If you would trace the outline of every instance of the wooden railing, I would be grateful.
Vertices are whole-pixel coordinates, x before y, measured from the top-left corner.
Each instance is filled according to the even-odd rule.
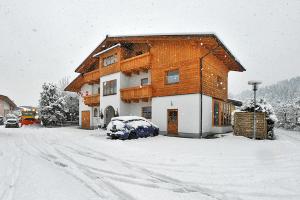
[[[92,95],[84,96],[84,104],[90,106],[99,106],[100,104],[100,94],[95,94],[97,95]]]
[[[121,94],[121,99],[126,102],[130,103],[131,101],[138,102],[139,100],[146,101],[147,101],[152,98],[152,89],[151,85],[147,85],[145,86],[141,86],[126,88],[120,90]]]
[[[141,55],[136,56],[128,59],[124,60],[121,61],[121,71],[126,74],[129,75],[130,75],[133,73],[139,73],[139,71],[145,71],[151,68],[150,55],[150,53],[149,52]]]
[[[85,83],[93,84],[94,83],[98,83],[99,85],[100,79],[100,73],[99,69],[92,71],[84,74],[84,79]]]

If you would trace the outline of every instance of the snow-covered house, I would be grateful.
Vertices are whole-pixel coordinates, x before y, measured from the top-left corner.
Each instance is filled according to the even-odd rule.
[[[75,71],[80,74],[64,90],[77,92],[81,95],[80,108],[80,127],[85,128],[90,128],[107,125],[114,115],[134,115],[146,117],[159,126],[161,132],[185,136],[204,136],[210,133],[223,133],[231,130],[230,121],[232,105],[228,100],[228,73],[232,71],[245,72],[244,67],[240,64],[215,34],[189,34],[185,35],[153,35],[131,36],[107,36],[101,43],[79,66]]]
[[[10,113],[16,108],[16,104],[8,97],[4,95],[0,95],[0,116],[6,117],[6,115]]]

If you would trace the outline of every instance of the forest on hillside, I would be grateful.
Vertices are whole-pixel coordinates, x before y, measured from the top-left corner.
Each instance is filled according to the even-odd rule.
[[[282,81],[280,81],[275,84],[259,88],[257,95],[257,99],[264,99],[272,105],[274,109],[278,119],[277,126],[282,127],[289,129],[300,130],[300,76]],[[247,90],[239,94],[234,96],[235,99],[238,99],[244,102],[249,99],[253,98],[253,91]]]

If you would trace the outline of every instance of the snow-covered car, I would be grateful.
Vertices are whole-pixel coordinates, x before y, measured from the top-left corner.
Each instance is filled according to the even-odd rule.
[[[141,137],[157,136],[159,133],[159,128],[151,122],[148,120],[142,117],[134,116],[124,116],[120,117],[114,117],[108,125],[107,128],[107,136],[113,139],[123,139],[121,140],[130,139],[135,139]]]
[[[5,122],[4,125],[5,123],[5,128],[14,127],[15,128],[19,128],[19,120],[17,118],[13,117],[8,117]]]

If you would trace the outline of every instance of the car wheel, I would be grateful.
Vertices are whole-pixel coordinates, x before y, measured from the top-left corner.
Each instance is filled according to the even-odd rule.
[[[131,131],[129,134],[129,139],[137,139],[138,137],[135,131]]]
[[[152,135],[157,136],[159,135],[159,131],[160,130],[156,129],[154,130],[154,134]]]

